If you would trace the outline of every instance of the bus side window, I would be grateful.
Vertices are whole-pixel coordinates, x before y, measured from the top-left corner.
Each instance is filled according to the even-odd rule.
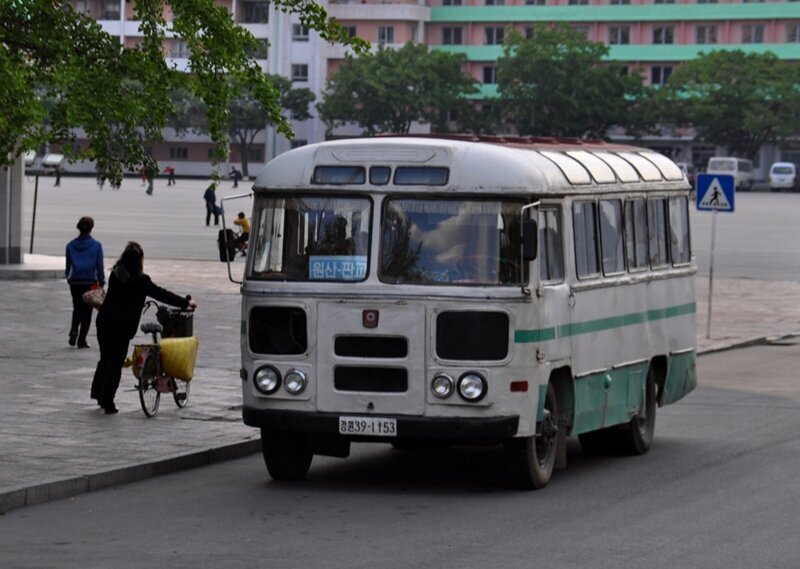
[[[667,244],[668,242],[666,208],[666,198],[652,198],[647,200],[649,239],[649,248],[651,260],[651,266],[654,268],[663,268],[669,264],[669,260]]]
[[[691,255],[690,250],[690,241],[687,198],[684,196],[676,196],[669,199],[671,257],[674,265],[689,264]]]
[[[579,278],[586,278],[598,276],[600,272],[598,253],[598,246],[596,216],[597,205],[592,201],[586,201],[573,203],[573,217],[576,269]]]
[[[626,201],[625,208],[625,234],[626,252],[629,271],[642,270],[648,268],[649,264],[646,208],[644,199],[639,198]]]
[[[542,208],[541,213],[541,223],[539,229],[539,255],[540,279],[544,282],[561,282],[564,277],[564,258],[563,251],[560,208]]]
[[[600,231],[602,256],[603,274],[608,275],[622,274],[625,270],[623,246],[622,207],[620,199],[604,200],[599,201],[600,213]]]

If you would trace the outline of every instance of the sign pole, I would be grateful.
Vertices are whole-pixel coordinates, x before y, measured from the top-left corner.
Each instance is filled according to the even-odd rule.
[[[712,214],[711,244],[710,255],[709,286],[708,284],[708,308],[706,332],[706,339],[710,339],[713,291],[713,281],[714,259],[715,241],[717,214],[719,213],[715,209]]]
[[[35,184],[33,205],[31,227],[29,254],[33,254],[34,238],[35,227],[36,217],[36,212],[38,196],[39,174],[37,173],[35,177]]]

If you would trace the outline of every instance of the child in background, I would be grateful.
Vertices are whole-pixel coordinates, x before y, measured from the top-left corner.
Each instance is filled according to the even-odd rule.
[[[237,218],[232,222],[236,225],[240,227],[241,233],[234,241],[241,256],[246,256],[245,250],[249,239],[250,227],[250,223],[243,212],[239,212]]]

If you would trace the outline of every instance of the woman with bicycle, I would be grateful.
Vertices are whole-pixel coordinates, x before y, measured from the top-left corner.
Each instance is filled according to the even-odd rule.
[[[114,403],[115,395],[119,385],[123,364],[126,357],[130,341],[136,334],[143,307],[148,296],[164,303],[184,309],[197,306],[190,296],[182,297],[154,284],[149,276],[143,272],[143,251],[139,243],[129,242],[112,270],[108,283],[107,295],[97,317],[97,336],[100,349],[100,358],[95,372],[90,395],[107,414],[113,414],[119,412]]]

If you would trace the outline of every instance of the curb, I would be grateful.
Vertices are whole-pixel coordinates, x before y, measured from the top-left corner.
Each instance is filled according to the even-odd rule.
[[[697,356],[707,355],[730,350],[744,348],[776,342],[783,340],[800,337],[800,331],[768,336],[761,336],[721,346],[713,346],[702,350],[698,350]]]
[[[175,456],[146,463],[119,468],[114,470],[71,478],[0,493],[0,515],[15,509],[73,496],[180,471],[236,459],[260,452],[261,448],[260,438],[246,441],[184,455]]]
[[[4,268],[0,267],[0,281],[7,280],[20,280],[33,281],[49,279],[64,279],[64,269],[41,269],[19,268]]]

